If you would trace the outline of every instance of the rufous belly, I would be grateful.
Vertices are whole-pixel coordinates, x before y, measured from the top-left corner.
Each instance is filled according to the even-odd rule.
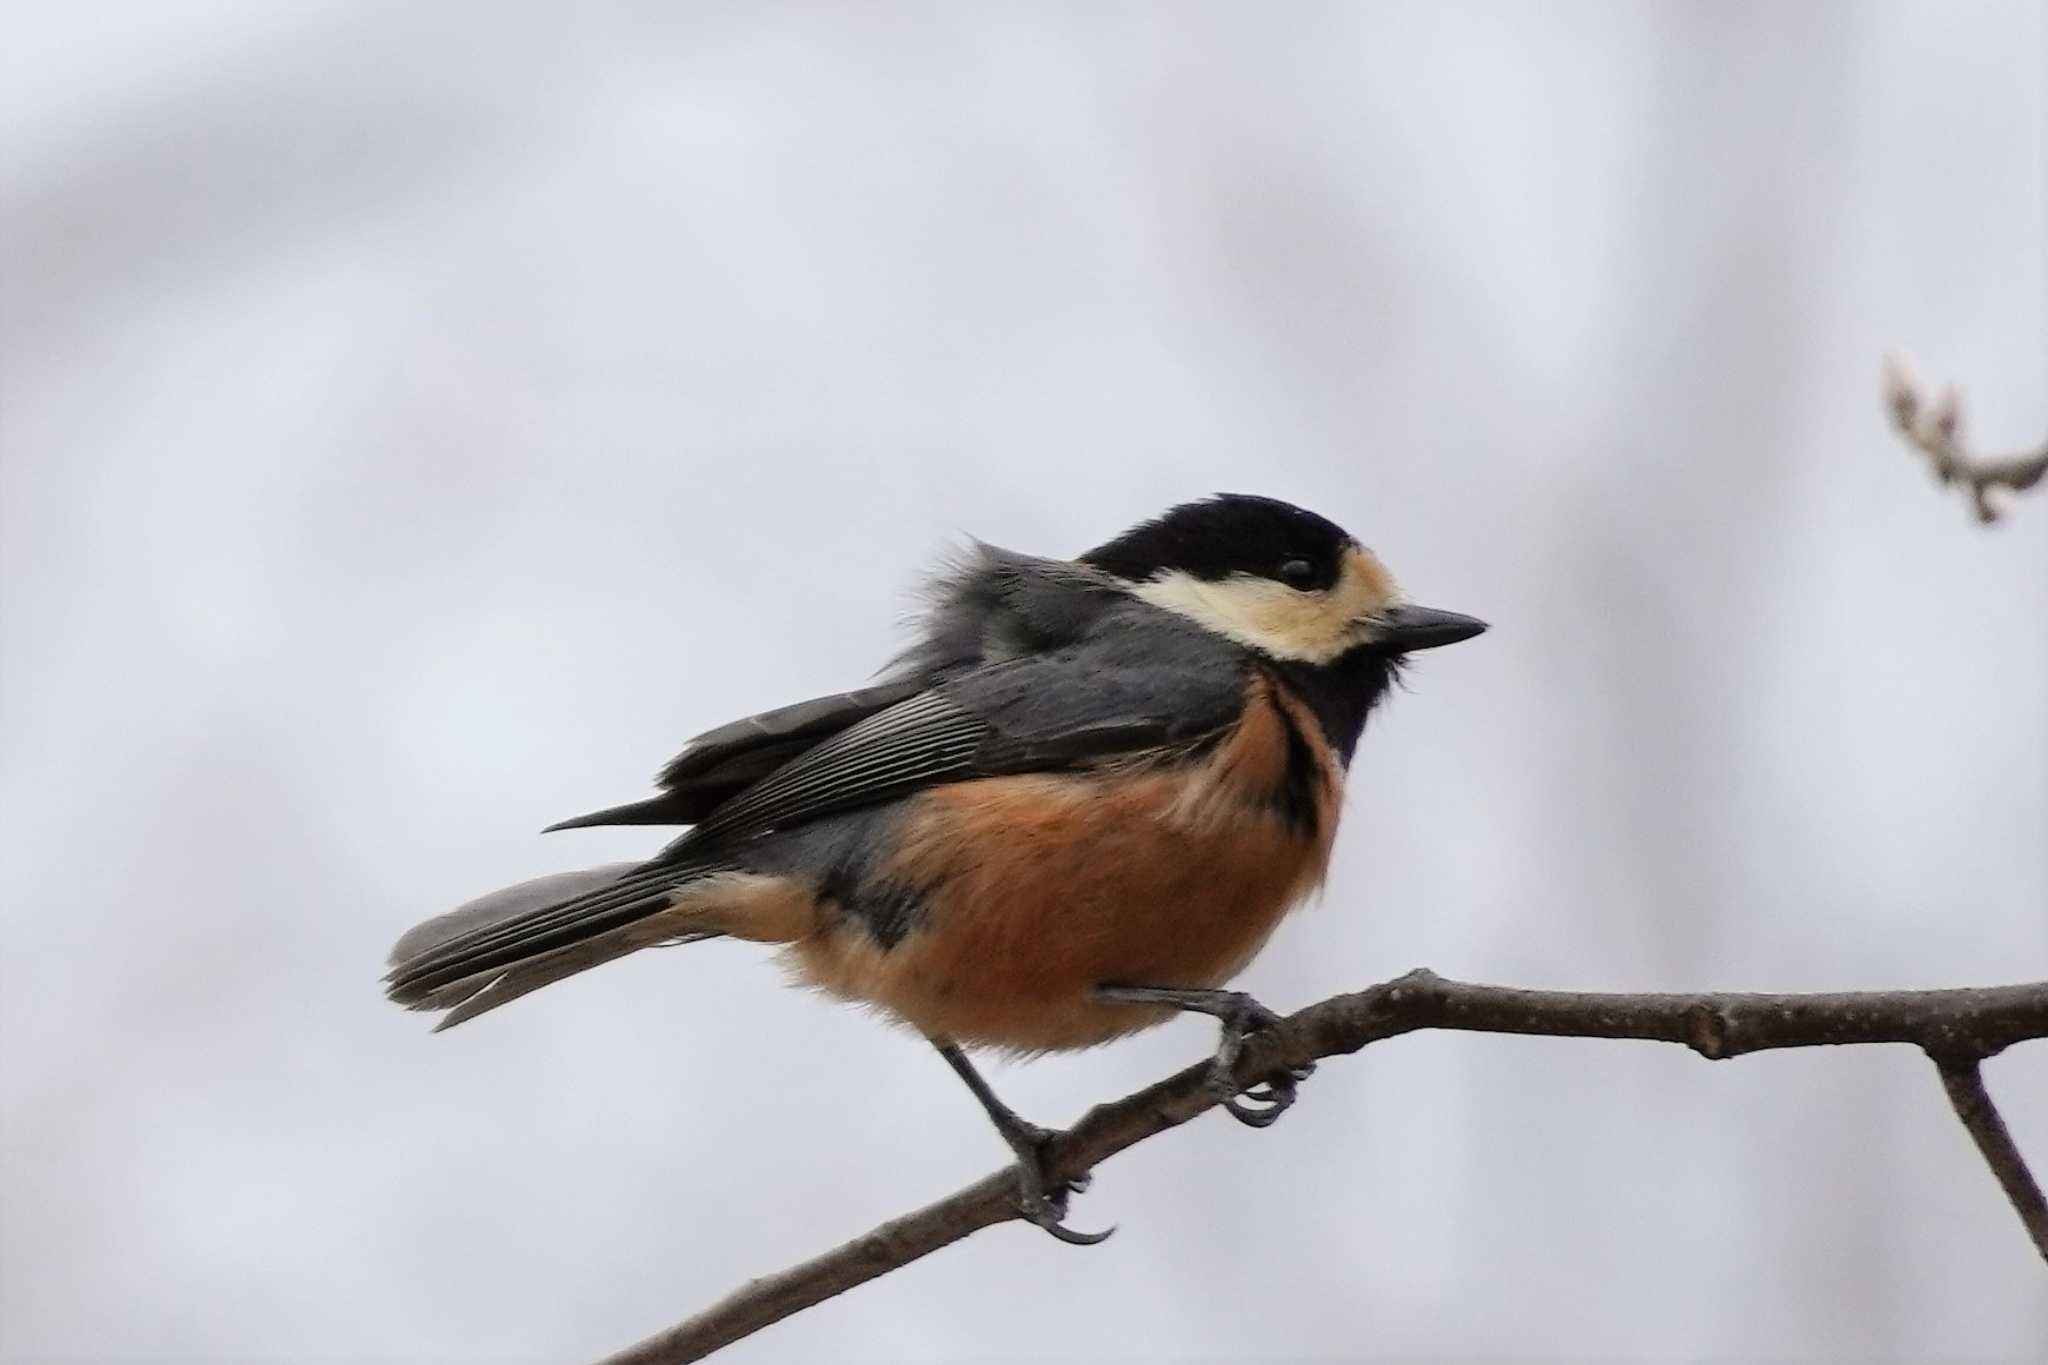
[[[1207,989],[1226,983],[1255,956],[1286,911],[1321,883],[1336,822],[1340,778],[1312,718],[1303,715],[1318,767],[1313,828],[1290,823],[1273,803],[1288,757],[1286,699],[1262,679],[1248,698],[1244,720],[1207,756],[1195,762],[1162,762],[1096,773],[990,778],[938,788],[915,797],[883,875],[920,891],[917,925],[888,947],[849,919],[822,913],[817,931],[790,945],[791,964],[801,978],[834,994],[879,1005],[934,1038],[1029,1052],[1089,1046],[1162,1021],[1170,1010],[1097,1002],[1093,991],[1105,983]]]

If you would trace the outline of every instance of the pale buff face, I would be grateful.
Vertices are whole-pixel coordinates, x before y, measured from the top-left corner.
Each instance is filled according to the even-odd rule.
[[[1383,613],[1403,600],[1389,572],[1371,552],[1355,545],[1346,552],[1336,582],[1327,589],[1301,591],[1273,579],[1243,573],[1213,582],[1172,570],[1136,586],[1132,592],[1141,599],[1194,620],[1207,629],[1276,658],[1318,664],[1327,663],[1376,638]]]

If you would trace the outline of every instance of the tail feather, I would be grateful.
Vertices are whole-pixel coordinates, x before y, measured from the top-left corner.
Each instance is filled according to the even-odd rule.
[[[546,875],[484,895],[414,926],[398,939],[390,953],[390,965],[397,967],[445,947],[473,931],[500,926],[528,912],[550,908],[615,883],[638,866],[635,862],[620,862],[583,870]]]
[[[509,911],[501,906],[484,922],[410,958],[390,975],[395,987],[428,989],[491,966],[506,966],[545,951],[575,943],[667,909],[681,888],[726,868],[721,863],[701,862],[683,864],[658,862],[634,866],[620,876],[593,880],[589,889],[549,898],[539,895],[531,908]],[[525,899],[524,885],[499,894]]]
[[[557,949],[500,972],[486,972],[436,992],[436,1001],[423,1007],[448,1011],[433,1027],[438,1033],[555,982],[651,945],[642,936],[632,933],[630,926],[584,942]],[[688,943],[721,936],[717,931],[690,932],[661,941],[669,943]]]
[[[723,869],[702,864],[653,865],[623,863],[538,878],[490,894],[420,924],[402,936],[392,950],[386,993],[396,1002],[411,1009],[449,1011],[436,1027],[448,1028],[552,982],[656,943],[718,936],[715,931],[693,929],[662,913],[672,906],[677,888]]]

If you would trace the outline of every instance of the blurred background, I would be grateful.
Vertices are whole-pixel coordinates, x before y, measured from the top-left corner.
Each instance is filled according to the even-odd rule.
[[[0,564],[5,830],[0,1349],[8,1360],[541,1361],[595,1356],[996,1167],[1004,1154],[969,1098],[918,1039],[795,990],[750,946],[640,955],[442,1037],[380,998],[383,952],[410,922],[507,881],[652,849],[645,830],[535,836],[549,820],[634,797],[685,736],[748,710],[857,684],[897,646],[919,570],[964,536],[1071,554],[1171,502],[1225,488],[1293,498],[1361,532],[1421,600],[1489,617],[1486,639],[1424,660],[1362,744],[1334,877],[1243,980],[1283,1010],[1423,964],[1450,975],[1548,987],[1822,989],[1986,984],[2048,975],[2048,496],[1983,530],[1884,426],[1877,366],[1893,346],[1961,384],[1978,446],[2037,442],[2048,419],[2048,15],[2041,4],[1083,6],[376,5],[185,0],[17,13],[0,70],[5,301]],[[1075,1221],[1121,1234],[1081,1252],[1017,1225],[993,1231],[733,1348],[731,1360],[2043,1359],[2048,1278],[1919,1056],[1881,1048],[1704,1062],[1671,1047],[1435,1035],[1327,1065],[1270,1133],[1210,1117],[1104,1166]],[[1213,1030],[1194,1020],[1106,1050],[996,1070],[1011,1103],[1052,1123],[1206,1054]],[[1986,1068],[2023,1146],[2048,1164],[2048,1051],[2035,1044]]]

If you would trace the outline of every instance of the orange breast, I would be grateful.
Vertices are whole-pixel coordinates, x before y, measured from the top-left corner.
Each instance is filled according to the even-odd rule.
[[[1312,717],[1263,677],[1252,685],[1243,719],[1206,757],[1194,762],[1159,761],[1086,774],[992,778],[935,789],[916,798],[899,844],[881,870],[892,882],[921,889],[925,910],[918,927],[887,950],[855,926],[826,916],[826,928],[790,947],[799,974],[834,993],[879,1004],[933,1037],[1034,1051],[1089,1045],[1163,1020],[1168,1010],[1096,1004],[1091,991],[1102,983],[1209,989],[1230,979],[1255,956],[1284,912],[1321,882],[1341,797],[1339,771]],[[1291,727],[1312,765],[1313,821],[1289,823],[1279,799],[1288,780]]]

